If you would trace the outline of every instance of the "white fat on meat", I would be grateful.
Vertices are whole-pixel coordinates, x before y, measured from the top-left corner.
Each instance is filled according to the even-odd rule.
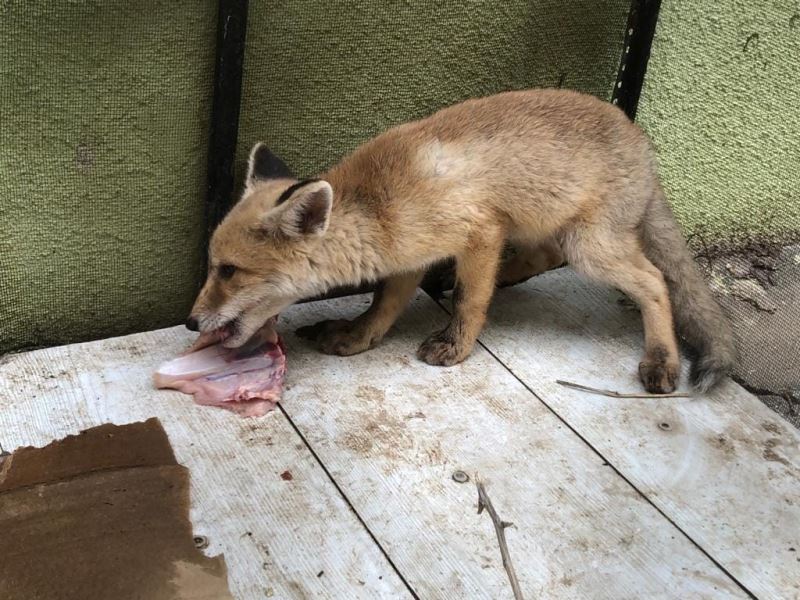
[[[286,366],[284,348],[274,328],[274,318],[240,349],[229,349],[222,346],[223,333],[219,332],[202,334],[186,353],[161,365],[154,375],[155,387],[174,389],[193,396],[197,404],[222,407],[247,417],[261,416],[274,409],[281,397]]]

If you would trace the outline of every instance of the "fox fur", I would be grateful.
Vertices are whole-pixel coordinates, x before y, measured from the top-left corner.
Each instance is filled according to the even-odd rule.
[[[510,284],[565,262],[578,272],[622,290],[639,305],[644,323],[644,353],[638,372],[646,390],[657,393],[673,392],[680,373],[676,329],[696,355],[690,379],[698,390],[708,390],[734,365],[735,351],[730,326],[695,266],[662,191],[651,144],[643,132],[615,106],[579,92],[546,89],[504,93],[451,106],[421,120],[397,126],[367,142],[319,177],[300,181],[261,143],[252,149],[244,194],[211,236],[209,276],[195,303],[189,324],[200,331],[229,328],[228,346],[241,346],[268,319],[299,299],[316,296],[335,287],[370,281],[381,282],[369,310],[353,321],[328,321],[299,332],[314,339],[323,352],[347,356],[370,349],[384,337],[412,297],[428,267],[455,258],[454,310],[449,326],[431,335],[418,349],[419,358],[432,365],[454,365],[469,355],[480,332],[496,284]],[[503,262],[502,253],[509,243],[517,252]]]

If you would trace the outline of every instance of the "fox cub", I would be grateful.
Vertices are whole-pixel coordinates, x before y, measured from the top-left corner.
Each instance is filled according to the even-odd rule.
[[[468,357],[484,324],[486,312],[497,282],[512,282],[565,261],[582,274],[617,287],[639,304],[644,324],[644,353],[638,372],[646,390],[657,393],[673,392],[680,372],[676,329],[696,355],[691,380],[701,392],[713,386],[734,364],[735,353],[730,326],[693,263],[658,181],[653,150],[645,134],[616,107],[590,96],[565,90],[535,90],[504,93],[455,105],[421,120],[394,127],[363,145],[316,179],[296,180],[284,163],[260,143],[252,149],[244,194],[212,235],[208,277],[186,326],[205,332],[223,327],[229,347],[240,347],[270,318],[291,304],[338,286],[381,281],[369,310],[353,321],[328,321],[306,330],[326,353],[351,356],[377,345],[404,309],[429,266],[455,257],[454,313],[447,327],[423,341],[417,356],[431,365],[454,365]],[[517,249],[517,255],[501,266],[501,255],[507,243]]]

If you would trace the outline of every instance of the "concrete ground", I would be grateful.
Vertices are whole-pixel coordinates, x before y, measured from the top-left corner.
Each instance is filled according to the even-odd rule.
[[[741,385],[760,397],[762,401],[797,427],[800,427],[800,304],[800,244],[779,249],[762,247],[709,258],[712,288],[733,322],[740,353],[740,366],[733,376]]]

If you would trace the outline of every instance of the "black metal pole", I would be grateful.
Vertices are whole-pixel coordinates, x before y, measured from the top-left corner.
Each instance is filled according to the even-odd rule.
[[[612,97],[612,103],[617,104],[628,115],[631,120],[635,119],[639,100],[650,54],[652,43],[656,28],[661,0],[633,0],[630,9],[624,39],[623,51],[617,78]]]
[[[216,57],[208,155],[206,221],[209,235],[224,216],[230,206],[234,183],[234,167],[237,144],[248,9],[248,0],[219,0]]]

